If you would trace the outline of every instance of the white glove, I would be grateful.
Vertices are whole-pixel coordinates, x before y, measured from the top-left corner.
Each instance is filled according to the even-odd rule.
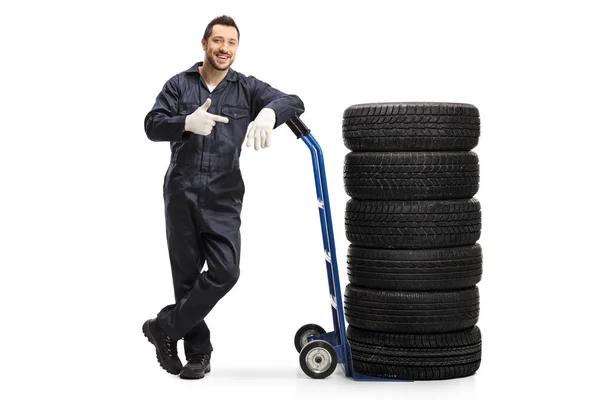
[[[228,123],[228,118],[221,116],[212,114],[207,112],[211,104],[211,100],[209,97],[204,104],[196,109],[192,114],[185,117],[185,130],[200,135],[209,135],[216,122]]]
[[[246,146],[250,147],[253,141],[255,150],[259,150],[261,148],[270,147],[273,128],[276,122],[276,116],[274,110],[269,108],[263,108],[252,123],[252,126],[248,134]]]

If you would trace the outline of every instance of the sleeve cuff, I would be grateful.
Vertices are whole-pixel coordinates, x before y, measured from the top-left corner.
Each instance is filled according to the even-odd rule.
[[[186,116],[177,116],[173,117],[173,122],[176,127],[177,125],[177,130],[178,134],[176,138],[175,137],[173,141],[186,141],[189,139],[191,132],[187,131],[185,131],[185,120]]]

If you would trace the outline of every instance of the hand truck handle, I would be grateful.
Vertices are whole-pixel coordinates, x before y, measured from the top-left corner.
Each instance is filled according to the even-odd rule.
[[[294,115],[291,119],[286,122],[287,125],[297,137],[298,139],[302,137],[302,136],[306,136],[310,134],[310,130],[300,119],[297,115]]]

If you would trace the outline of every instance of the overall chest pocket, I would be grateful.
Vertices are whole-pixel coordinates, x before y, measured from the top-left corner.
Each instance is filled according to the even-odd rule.
[[[195,103],[180,102],[178,103],[177,114],[179,115],[183,115],[185,116],[190,114],[194,112],[199,106],[199,105]]]
[[[250,113],[248,108],[230,105],[224,105],[221,109],[221,115],[227,117],[230,121],[226,124],[222,124],[221,129],[223,135],[239,144],[243,142],[249,123]]]

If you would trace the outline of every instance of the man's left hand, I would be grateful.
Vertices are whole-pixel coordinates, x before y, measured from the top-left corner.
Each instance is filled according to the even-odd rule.
[[[276,122],[276,116],[274,110],[269,108],[263,108],[252,123],[252,126],[248,134],[246,146],[249,147],[254,143],[255,150],[259,150],[261,148],[270,147],[273,128]]]

